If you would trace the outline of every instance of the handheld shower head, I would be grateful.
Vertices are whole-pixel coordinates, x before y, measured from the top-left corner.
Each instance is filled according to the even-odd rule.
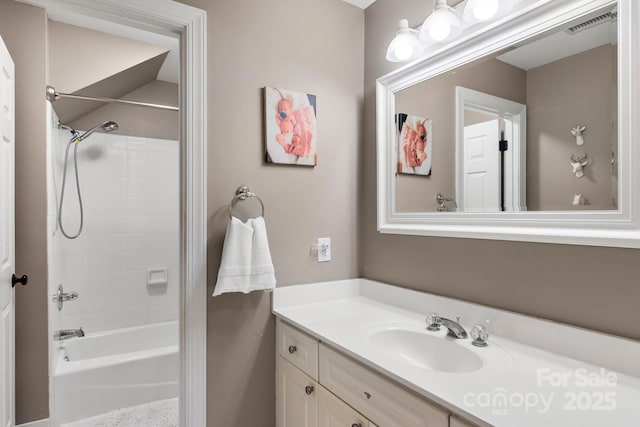
[[[120,127],[119,126],[116,122],[112,121],[107,121],[101,126],[105,132],[111,132],[116,130]]]
[[[112,121],[106,121],[101,124],[95,126],[89,130],[85,132],[77,138],[80,141],[82,141],[88,137],[93,133],[100,128],[106,133],[111,132],[117,130],[119,126],[116,122]]]

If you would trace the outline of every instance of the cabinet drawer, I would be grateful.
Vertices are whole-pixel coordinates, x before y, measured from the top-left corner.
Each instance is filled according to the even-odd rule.
[[[321,344],[319,349],[320,357],[320,383],[356,410],[381,427],[449,427],[449,414],[414,393],[395,383],[325,345]]]
[[[278,319],[277,324],[277,342],[276,342],[278,354],[280,355],[315,380],[318,380],[318,340]]]

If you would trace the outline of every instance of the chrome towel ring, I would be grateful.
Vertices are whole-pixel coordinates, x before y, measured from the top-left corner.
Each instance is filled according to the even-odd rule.
[[[236,194],[232,200],[229,207],[229,217],[232,218],[233,216],[232,212],[235,205],[238,201],[243,201],[249,198],[256,198],[259,202],[261,206],[262,212],[262,216],[264,217],[265,208],[262,199],[256,194],[250,191],[249,186],[241,186],[236,190]]]

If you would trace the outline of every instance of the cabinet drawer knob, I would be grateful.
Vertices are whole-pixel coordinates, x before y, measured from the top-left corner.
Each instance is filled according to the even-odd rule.
[[[305,388],[305,392],[307,395],[311,395],[315,390],[314,386],[306,386]]]
[[[296,352],[297,351],[297,347],[294,345],[290,345],[288,348],[289,353],[292,354]]]
[[[351,427],[362,427],[362,425],[358,423],[353,423]]]

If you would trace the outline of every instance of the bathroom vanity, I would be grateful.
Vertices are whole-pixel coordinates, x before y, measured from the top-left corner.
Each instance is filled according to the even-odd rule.
[[[277,318],[276,426],[303,426],[392,427],[531,426],[637,426],[640,421],[640,369],[634,361],[640,360],[640,343],[513,313],[361,279],[277,288],[273,294],[273,311]],[[459,322],[468,332],[476,323],[485,326],[490,334],[486,348],[473,346],[471,337],[458,339],[449,335],[447,328],[429,332],[425,319],[432,311],[451,318],[461,317]]]
[[[277,325],[277,426],[343,426],[377,427],[369,418],[376,419],[381,425],[445,427],[449,425],[449,414],[436,404],[415,394],[375,371],[368,368],[349,357],[279,319]]]

